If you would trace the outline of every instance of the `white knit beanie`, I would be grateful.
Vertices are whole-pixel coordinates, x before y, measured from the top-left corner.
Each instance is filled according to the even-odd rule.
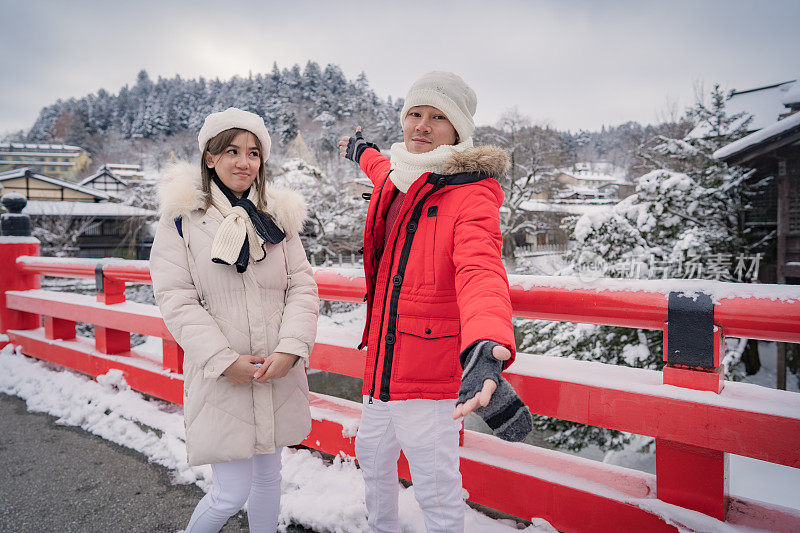
[[[198,135],[198,143],[201,154],[205,150],[207,142],[220,133],[228,129],[237,128],[249,131],[258,138],[262,146],[262,158],[265,163],[270,155],[271,140],[263,119],[257,115],[234,107],[230,107],[224,111],[208,114]]]
[[[422,105],[430,105],[442,111],[455,128],[461,142],[471,137],[475,127],[473,119],[477,104],[477,98],[475,92],[456,74],[444,71],[433,71],[424,75],[414,82],[407,95],[401,113],[401,123],[411,107]]]

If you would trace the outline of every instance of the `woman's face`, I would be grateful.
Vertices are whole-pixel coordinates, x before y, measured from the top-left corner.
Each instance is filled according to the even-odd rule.
[[[206,152],[205,161],[207,167],[215,170],[218,177],[228,188],[238,196],[249,188],[257,176],[262,162],[261,155],[257,147],[255,136],[249,132],[240,132],[221,153],[214,155]]]

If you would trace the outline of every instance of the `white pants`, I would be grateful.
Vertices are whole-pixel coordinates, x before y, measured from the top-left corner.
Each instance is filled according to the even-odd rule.
[[[428,533],[441,532],[462,533],[464,528],[464,503],[462,499],[462,481],[459,469],[459,432],[462,422],[451,419],[456,399],[438,400],[416,399],[400,401],[382,402],[374,398],[371,405],[365,395],[362,408],[362,416],[355,443],[355,451],[365,482],[368,523],[372,532],[399,532],[398,507],[399,486],[397,464],[401,449],[408,460],[416,499],[422,509]]]
[[[212,464],[213,478],[213,486],[197,505],[186,529],[186,533],[217,533],[231,516],[241,510],[246,501],[249,501],[247,513],[250,531],[274,533],[277,528],[281,490],[281,447],[273,454],[261,454],[248,459]]]

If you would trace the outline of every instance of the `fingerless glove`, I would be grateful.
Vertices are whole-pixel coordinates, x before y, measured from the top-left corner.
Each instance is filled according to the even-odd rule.
[[[365,141],[361,131],[357,131],[354,136],[351,136],[348,142],[347,148],[345,156],[346,158],[358,163],[363,152],[368,148],[372,148],[379,150],[378,146],[373,143]]]
[[[503,362],[495,358],[492,353],[493,348],[500,345],[492,340],[480,340],[472,344],[461,353],[459,357],[463,371],[457,404],[463,404],[481,391],[485,380],[490,378],[498,385],[487,406],[479,406],[475,411],[487,424],[492,430],[495,436],[508,441],[521,441],[532,429],[532,417],[529,410],[511,386],[501,375]]]

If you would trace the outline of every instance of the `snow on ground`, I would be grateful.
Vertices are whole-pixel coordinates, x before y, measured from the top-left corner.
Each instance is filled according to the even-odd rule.
[[[516,257],[514,268],[507,267],[508,273],[517,272],[523,272],[528,275],[551,276],[555,275],[566,267],[567,263],[563,258],[562,253],[550,253],[526,254],[523,252]]]
[[[209,466],[189,467],[186,461],[185,438],[182,410],[180,406],[144,397],[128,387],[119,371],[113,370],[94,381],[88,377],[51,364],[26,357],[7,346],[0,351],[0,392],[17,396],[25,400],[30,411],[45,412],[57,417],[57,424],[76,426],[110,441],[141,452],[151,461],[173,470],[175,483],[195,483],[206,491],[210,488],[211,470]],[[318,453],[307,450],[284,449],[280,524],[296,523],[319,531],[358,533],[367,530],[363,480],[353,460],[337,456],[329,465]],[[404,532],[424,533],[425,529],[421,511],[414,497],[413,488],[400,488],[400,517]],[[470,533],[503,533],[517,530],[516,523],[509,520],[494,520],[467,507],[465,532]],[[555,531],[545,520],[537,519],[525,531]]]
[[[761,364],[759,371],[755,375],[746,376],[743,381],[747,383],[755,384],[775,389],[777,381],[777,342],[759,341],[758,344],[759,360]],[[793,392],[800,392],[800,380],[797,375],[791,373],[787,367],[786,380],[786,390]]]
[[[366,318],[366,305],[360,305],[350,311],[342,312],[331,315],[320,315],[318,321],[318,328],[316,342],[323,343],[352,348],[356,348],[361,341],[364,325]]]

